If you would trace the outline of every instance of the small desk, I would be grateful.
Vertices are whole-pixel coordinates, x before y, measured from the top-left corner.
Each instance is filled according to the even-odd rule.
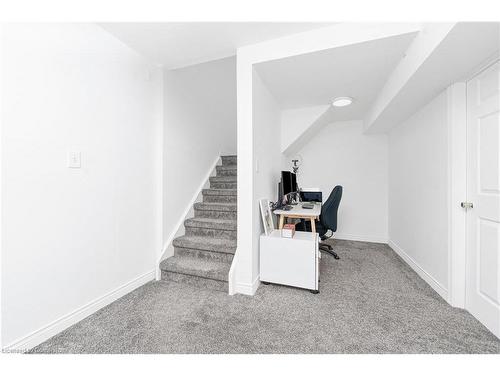
[[[279,225],[279,229],[283,229],[285,218],[294,218],[310,220],[311,222],[311,229],[312,233],[316,232],[315,224],[315,220],[319,218],[321,211],[321,203],[315,203],[314,208],[310,209],[306,209],[302,208],[302,203],[298,203],[300,204],[293,205],[291,210],[286,211],[280,209],[274,210],[274,214],[278,215],[280,216]]]

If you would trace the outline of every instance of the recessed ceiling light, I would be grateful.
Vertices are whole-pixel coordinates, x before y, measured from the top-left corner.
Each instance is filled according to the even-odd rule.
[[[351,97],[337,97],[332,101],[332,105],[336,107],[343,107],[352,104],[353,100]]]

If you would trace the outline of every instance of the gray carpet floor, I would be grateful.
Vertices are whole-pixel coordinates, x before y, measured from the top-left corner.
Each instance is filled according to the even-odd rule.
[[[229,296],[222,292],[206,290],[178,283],[161,281],[148,283],[33,349],[31,353],[496,353],[500,353],[500,341],[467,312],[450,306],[416,274],[386,245],[338,240],[331,242],[342,259],[337,261],[327,254],[322,254],[320,294],[314,295],[308,291],[275,285],[261,285],[255,296]]]

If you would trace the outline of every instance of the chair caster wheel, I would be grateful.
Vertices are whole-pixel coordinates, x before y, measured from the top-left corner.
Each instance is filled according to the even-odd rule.
[[[311,290],[309,291],[313,294],[318,294],[319,292],[319,290]]]
[[[262,281],[261,283],[264,285],[271,285],[269,284],[271,283],[267,282]]]

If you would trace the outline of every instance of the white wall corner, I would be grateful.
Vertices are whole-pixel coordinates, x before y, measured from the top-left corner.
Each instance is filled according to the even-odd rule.
[[[175,238],[184,235],[185,231],[184,224],[185,220],[193,216],[194,214],[194,204],[202,201],[202,193],[203,189],[209,188],[209,178],[216,175],[216,166],[221,164],[220,154],[214,160],[204,176],[201,180],[199,185],[189,202],[186,206],[183,213],[179,218],[174,228],[168,236],[165,242],[162,250],[157,260],[155,275],[156,280],[160,280],[161,276],[160,265],[161,261],[174,255],[174,249],[172,243]]]
[[[238,156],[237,183],[237,251],[233,260],[234,270],[234,277],[237,283],[250,283],[252,279],[253,221],[253,202],[254,180],[253,176],[254,166],[253,145],[254,147],[253,134],[253,109],[252,105],[253,69],[251,58],[245,48],[239,48],[237,54],[237,150]],[[234,291],[238,293],[240,289],[236,288]]]
[[[1,318],[4,306],[3,305],[3,301],[4,299],[2,293],[3,289],[2,284],[2,278],[0,275],[0,347],[3,343],[3,319]],[[2,191],[3,181],[3,162],[2,158],[4,152],[0,151],[0,213],[3,213],[3,195]],[[3,243],[3,219],[2,219],[4,215],[0,214],[0,270],[2,270],[2,259],[4,255]],[[0,116],[0,145],[3,141],[3,116]],[[0,90],[0,114],[3,114],[3,94],[4,90]],[[3,60],[3,48],[0,48],[0,72],[3,72]],[[0,24],[0,41],[3,41],[4,24]],[[3,83],[3,73],[0,76],[0,87],[4,88]]]
[[[143,274],[116,288],[108,293],[61,317],[48,324],[9,344],[2,348],[2,353],[14,352],[18,353],[26,351],[38,345],[73,325],[132,291],[155,279],[155,270],[151,270]]]
[[[426,271],[411,257],[398,245],[389,239],[388,244],[409,266],[447,302],[449,301],[448,290],[438,281]]]
[[[400,106],[396,104],[398,98],[401,94],[415,79],[421,68],[450,32],[456,24],[454,23],[433,23],[429,24],[425,24],[409,46],[403,58],[396,67],[389,77],[368,111],[364,119],[364,128],[366,133],[386,132],[405,116],[401,118],[395,118],[394,113]],[[406,117],[412,112],[406,113]]]
[[[11,140],[22,139],[22,148],[10,141],[3,144],[3,172],[23,170],[26,179],[36,181],[33,185],[2,174],[2,193],[8,192],[13,211],[2,205],[2,283],[14,286],[8,293],[2,293],[2,345],[13,350],[22,350],[42,341],[153,278],[156,259],[162,246],[159,216],[161,208],[160,193],[162,106],[161,71],[154,68],[134,51],[93,23],[58,23],[50,24],[27,23],[2,25],[2,94],[2,130],[12,135]],[[81,169],[67,170],[64,164],[65,154],[72,147],[83,154]],[[87,95],[74,89],[82,82],[91,91],[101,95]],[[107,272],[88,273],[88,269],[97,263]],[[25,108],[37,108],[28,114],[22,107],[10,105],[20,100]],[[113,105],[103,105],[101,97],[113,98]],[[41,95],[49,102],[57,102],[58,106],[44,105]],[[39,80],[41,76],[50,77],[51,85]],[[64,56],[57,65],[53,64],[54,56]],[[120,257],[120,271],[116,272],[117,253]],[[75,264],[79,265],[70,276],[67,271]],[[92,53],[87,53],[88,41],[92,41]],[[42,272],[25,272],[37,266]],[[70,77],[64,72],[68,70],[78,72]],[[88,213],[95,213],[92,220],[86,219]],[[58,228],[57,237],[52,234],[53,228]],[[39,306],[37,300],[44,300],[44,306]],[[35,235],[25,237],[26,230]],[[99,116],[89,109],[98,109]],[[38,64],[31,64],[34,57]]]
[[[161,64],[157,64],[157,68],[160,69],[159,72],[161,78],[158,84],[157,91],[158,89],[157,98],[158,99],[157,106],[157,131],[156,140],[157,154],[156,156],[157,196],[158,203],[156,209],[157,237],[156,242],[158,247],[155,256],[156,259],[161,259],[162,253],[164,252],[163,243],[163,227],[164,223],[163,208],[164,203],[163,198],[164,184],[163,186],[164,170],[164,108],[163,104],[164,98],[164,73]],[[161,275],[159,267],[156,267],[155,274],[155,280],[161,280]]]
[[[448,271],[449,303],[456,307],[465,308],[466,268],[466,217],[465,212],[461,207],[459,203],[466,200],[466,164],[467,160],[466,149],[466,82],[459,82],[447,87],[448,123],[448,141],[449,145],[448,172],[449,220],[448,235]]]
[[[322,125],[325,125],[320,120],[325,113],[330,109],[330,105],[320,105],[322,106],[317,106],[294,109],[283,110],[281,114],[281,122],[280,126],[281,136],[281,152],[287,155],[291,155],[296,152],[314,136]]]

